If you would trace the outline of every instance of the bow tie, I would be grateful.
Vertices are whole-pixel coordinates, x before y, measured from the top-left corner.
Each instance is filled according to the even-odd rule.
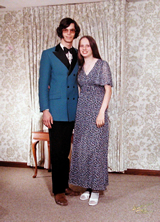
[[[65,47],[64,48],[64,52],[67,54],[69,51],[72,55],[73,51],[73,47],[69,49]]]

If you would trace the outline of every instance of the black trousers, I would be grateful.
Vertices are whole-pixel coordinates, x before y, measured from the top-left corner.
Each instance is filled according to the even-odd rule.
[[[71,139],[72,133],[74,126],[74,122],[66,122],[54,121],[54,122],[51,129],[49,129],[50,143],[51,156],[52,172],[52,190],[54,194],[55,195],[59,193],[64,193],[66,188],[68,188],[69,172],[69,165],[70,165],[68,157],[69,155],[71,143]]]

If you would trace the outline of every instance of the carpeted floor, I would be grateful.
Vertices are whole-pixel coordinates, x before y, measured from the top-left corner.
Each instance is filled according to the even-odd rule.
[[[106,191],[101,195],[97,206],[89,206],[87,201],[83,201],[79,200],[79,197],[67,197],[69,205],[64,207],[55,204],[54,198],[51,194],[51,174],[47,170],[41,169],[38,170],[38,174],[36,179],[31,178],[35,169],[32,168],[0,167],[0,221],[7,222],[160,222],[160,177],[152,176],[140,176],[119,174],[109,173],[109,185]],[[83,191],[83,189],[79,187],[71,187],[77,190]]]

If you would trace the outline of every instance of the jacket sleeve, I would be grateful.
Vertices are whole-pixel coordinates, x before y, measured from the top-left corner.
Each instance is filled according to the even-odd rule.
[[[40,73],[39,82],[39,96],[40,110],[41,112],[46,109],[49,109],[49,90],[48,86],[50,85],[51,66],[50,61],[47,50],[46,50],[42,52],[42,54],[40,62],[40,70],[39,75]]]

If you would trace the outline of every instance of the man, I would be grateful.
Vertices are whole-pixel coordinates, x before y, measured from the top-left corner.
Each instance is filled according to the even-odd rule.
[[[52,174],[52,181],[53,191],[55,198],[55,202],[60,205],[64,206],[69,205],[65,195],[76,196],[80,194],[70,189],[68,184],[69,174],[69,161],[68,157],[70,150],[71,138],[74,125],[77,104],[78,96],[78,91],[76,78],[78,70],[77,54],[77,50],[72,47],[73,40],[79,36],[80,29],[76,22],[70,18],[65,18],[61,20],[61,21],[56,31],[61,40],[60,44],[52,48],[43,51],[40,64],[39,94],[40,106],[40,111],[43,112],[43,124],[49,128],[50,144],[51,152]]]

